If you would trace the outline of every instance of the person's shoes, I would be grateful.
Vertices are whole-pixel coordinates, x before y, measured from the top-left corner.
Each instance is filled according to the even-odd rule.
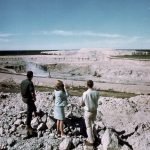
[[[93,146],[93,143],[88,142],[90,141],[85,140],[84,143],[86,146]]]
[[[27,134],[28,136],[32,136],[33,134],[34,129],[32,127],[28,127],[28,125],[26,129],[27,129]]]
[[[33,131],[31,127],[26,127],[26,135],[23,136],[23,140],[31,138],[33,134]]]

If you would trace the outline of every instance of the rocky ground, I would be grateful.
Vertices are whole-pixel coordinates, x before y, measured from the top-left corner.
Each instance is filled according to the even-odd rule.
[[[100,97],[99,102],[97,120],[96,119],[95,130],[96,142],[94,147],[85,147],[83,142],[86,136],[85,126],[83,116],[83,108],[78,106],[81,97],[72,96],[68,98],[68,104],[66,108],[66,117],[65,126],[64,130],[67,136],[64,138],[58,138],[56,135],[55,119],[53,117],[53,113],[54,103],[51,92],[37,92],[37,98],[36,105],[39,112],[41,112],[39,117],[33,118],[32,123],[32,127],[36,129],[37,133],[35,136],[29,139],[24,139],[26,134],[25,126],[26,110],[26,105],[22,102],[20,94],[12,93],[4,93],[0,92],[0,114],[1,118],[0,123],[0,149],[21,150],[33,150],[37,149],[50,150],[58,150],[56,149],[69,150],[73,149],[80,150],[84,149],[113,150],[146,150],[150,149],[150,96],[146,95],[141,95],[127,99],[120,99],[109,97]]]
[[[0,117],[0,149],[21,150],[55,150],[59,149],[64,150],[69,150],[73,149],[80,150],[128,150],[150,150],[150,94],[150,61],[144,61],[124,59],[116,59],[112,56],[127,54],[132,53],[128,51],[122,51],[90,49],[82,49],[78,51],[61,51],[49,52],[51,55],[25,56],[0,56]],[[97,119],[95,123],[95,135],[96,141],[94,147],[87,147],[83,144],[86,137],[86,130],[83,115],[84,109],[78,106],[81,96],[70,96],[68,99],[68,104],[65,111],[66,115],[65,126],[64,130],[66,134],[66,138],[59,138],[56,134],[56,121],[53,117],[53,113],[54,103],[51,92],[37,92],[37,99],[36,104],[37,108],[40,113],[39,117],[33,117],[32,126],[36,131],[34,137],[27,139],[25,138],[26,134],[25,124],[26,116],[26,105],[21,101],[20,88],[18,85],[25,77],[24,75],[27,70],[33,70],[36,77],[32,78],[35,85],[53,87],[57,79],[61,78],[63,81],[71,87],[85,87],[85,80],[90,79],[94,80],[96,90],[107,90],[140,94],[131,98],[100,97],[99,102]],[[49,77],[49,72],[45,72],[45,70],[41,70],[41,67],[47,68],[50,73],[51,77]],[[44,78],[38,76],[43,75]]]

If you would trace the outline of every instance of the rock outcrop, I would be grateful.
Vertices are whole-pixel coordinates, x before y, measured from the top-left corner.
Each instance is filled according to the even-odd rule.
[[[56,134],[56,121],[53,117],[53,110],[54,102],[52,96],[50,92],[44,92],[42,93],[37,93],[37,99],[36,104],[39,115],[38,117],[32,119],[32,126],[35,130],[37,134],[33,137],[28,139],[25,138],[26,134],[26,128],[25,124],[26,116],[26,105],[22,102],[20,94],[10,93],[0,93],[1,100],[0,101],[0,113],[1,117],[0,124],[0,149],[20,150],[24,149],[28,150],[33,149],[56,149],[69,150],[74,149],[81,150],[85,149],[90,150],[90,149],[107,150],[146,150],[150,149],[150,96],[146,95],[141,95],[134,97],[122,99],[120,98],[104,97],[100,97],[99,102],[97,119],[95,123],[95,130],[94,132],[96,140],[94,146],[85,146],[84,141],[86,138],[86,128],[84,122],[83,113],[84,109],[78,106],[81,97],[70,96],[68,99],[68,104],[65,111],[66,115],[64,130],[66,137],[59,138]]]

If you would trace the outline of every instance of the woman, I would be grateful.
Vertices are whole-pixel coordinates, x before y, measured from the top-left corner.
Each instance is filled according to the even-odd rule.
[[[64,121],[65,117],[64,108],[67,104],[67,100],[68,94],[64,85],[62,81],[60,80],[58,80],[54,91],[55,104],[54,111],[54,118],[57,119],[57,132],[58,136],[60,133],[62,138],[64,135],[63,129]]]

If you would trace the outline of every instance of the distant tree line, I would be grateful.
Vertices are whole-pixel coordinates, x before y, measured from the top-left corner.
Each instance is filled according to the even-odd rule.
[[[139,50],[135,50],[129,55],[123,55],[115,56],[115,58],[123,58],[136,59],[144,59],[142,60],[146,59],[144,60],[150,60],[150,49],[148,49],[144,50],[144,49],[141,50],[137,49]]]
[[[146,50],[147,51],[141,51],[137,50],[139,51],[132,52],[132,55],[135,55],[138,56],[136,55],[140,56],[138,55],[143,56],[150,56],[150,51]]]

